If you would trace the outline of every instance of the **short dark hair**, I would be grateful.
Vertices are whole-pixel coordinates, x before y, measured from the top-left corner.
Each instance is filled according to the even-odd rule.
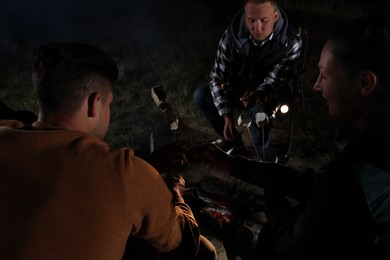
[[[372,70],[382,81],[386,81],[386,85],[390,85],[390,69],[388,65],[390,58],[390,19],[385,15],[376,14],[355,19],[345,23],[344,25],[333,30],[328,40],[332,43],[332,53],[334,57],[346,67],[349,71],[358,73],[365,70]]]
[[[118,77],[118,67],[116,62],[109,55],[99,48],[83,43],[54,43],[41,46],[35,50],[32,64],[33,76],[33,83],[36,93],[40,109],[44,111],[72,113],[77,110],[81,105],[86,96],[94,92],[100,92],[105,96],[112,90],[112,86]],[[107,81],[111,83],[110,89],[97,89],[108,84],[94,84],[103,81]]]
[[[277,0],[246,0],[244,1],[244,5],[245,7],[248,3],[252,2],[250,3],[259,4],[266,3],[268,2],[275,6],[277,6]]]

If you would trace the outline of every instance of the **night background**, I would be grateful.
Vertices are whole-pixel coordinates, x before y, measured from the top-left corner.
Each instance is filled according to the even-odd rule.
[[[166,119],[156,107],[150,96],[150,88],[161,84],[167,95],[167,99],[180,119],[192,131],[187,131],[193,140],[203,142],[216,138],[207,123],[192,103],[192,93],[195,88],[209,80],[209,72],[213,65],[217,45],[220,37],[232,18],[242,6],[242,1],[234,0],[201,0],[127,1],[123,0],[103,1],[70,0],[52,1],[47,0],[27,1],[16,1],[5,0],[0,2],[0,99],[14,110],[28,110],[38,113],[33,95],[31,81],[31,56],[34,48],[42,44],[63,41],[76,41],[89,43],[100,47],[111,55],[119,64],[120,78],[116,85],[111,124],[105,140],[114,147],[131,146],[140,156],[145,156],[149,151],[149,135],[153,133],[156,148],[174,139]],[[340,143],[334,143],[335,137],[339,132],[339,122],[330,121],[322,99],[312,91],[312,86],[317,76],[317,64],[322,46],[330,29],[342,21],[367,14],[389,12],[389,3],[385,1],[373,1],[323,0],[319,1],[299,0],[282,0],[278,3],[288,14],[290,23],[297,29],[301,27],[308,37],[307,54],[305,58],[306,70],[303,80],[305,113],[297,108],[294,138],[294,155],[298,158],[311,158],[309,164],[319,165],[331,158],[340,147]],[[284,129],[287,120],[280,120]],[[306,121],[303,127],[297,119]],[[317,154],[325,160],[318,159]],[[293,165],[300,166],[298,162]]]
[[[22,0],[4,0],[0,4],[1,48],[2,54],[17,47],[32,47],[46,42],[57,41],[82,41],[103,46],[117,44],[147,49],[156,49],[166,45],[179,44],[182,39],[187,37],[194,41],[192,43],[208,45],[207,42],[214,40],[198,39],[215,33],[217,38],[221,33],[221,28],[226,26],[232,17],[243,4],[238,0],[216,1],[197,0],[135,1],[115,0],[111,1],[63,0],[59,1],[39,0],[34,1]],[[309,1],[289,0],[281,0],[279,5],[291,9],[302,9],[311,13],[326,14],[334,17],[341,16],[351,16],[380,11],[384,13],[389,4],[385,1],[373,0],[369,1],[327,0]],[[181,34],[171,38],[173,32]]]

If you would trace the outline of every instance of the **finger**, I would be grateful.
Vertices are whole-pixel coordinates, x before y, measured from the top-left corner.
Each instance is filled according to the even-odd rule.
[[[240,100],[244,100],[248,98],[250,95],[250,91],[246,91],[243,95],[244,96],[241,96]]]

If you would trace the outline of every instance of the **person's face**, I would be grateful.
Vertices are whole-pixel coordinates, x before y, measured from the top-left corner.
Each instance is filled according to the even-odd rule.
[[[250,2],[245,5],[246,23],[247,27],[252,37],[257,41],[262,41],[268,37],[272,33],[273,29],[275,23],[279,17],[279,13],[276,7],[275,7],[269,2],[257,4]]]
[[[319,71],[319,75],[313,88],[316,91],[320,92],[327,103],[329,115],[332,117],[347,117],[354,120],[360,117],[362,106],[362,98],[357,78],[347,71],[342,64],[335,59],[331,52],[332,50],[332,44],[328,41],[322,49],[320,60],[318,64]]]

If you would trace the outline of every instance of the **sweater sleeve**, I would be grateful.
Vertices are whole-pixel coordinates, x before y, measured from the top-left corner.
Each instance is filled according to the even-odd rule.
[[[133,234],[149,243],[155,248],[157,252],[163,253],[170,252],[183,257],[182,259],[192,259],[195,255],[199,247],[199,239],[200,233],[198,225],[190,208],[181,197],[174,200],[173,196],[166,185],[162,177],[150,164],[138,157],[132,155],[129,171],[129,187],[128,194],[131,199],[128,203],[129,207],[129,219],[133,226]]]
[[[180,228],[182,232],[182,239],[180,245],[175,249],[165,254],[170,259],[190,259],[194,258],[198,251],[200,242],[199,241],[200,237],[200,233],[199,228],[191,209],[182,199],[182,202],[175,202],[176,210],[179,216],[180,224]]]

